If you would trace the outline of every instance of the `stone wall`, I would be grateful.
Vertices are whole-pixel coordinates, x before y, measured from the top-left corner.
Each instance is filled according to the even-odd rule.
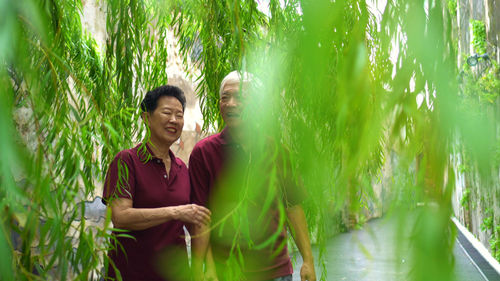
[[[494,226],[500,224],[500,178],[485,182],[481,180],[476,170],[472,167],[465,168],[470,163],[465,163],[462,151],[457,151],[453,156],[453,162],[456,172],[456,186],[455,193],[453,197],[453,204],[455,216],[482,242],[487,249],[492,250],[489,242],[494,236],[490,230],[483,231],[481,226],[484,225],[485,220],[492,217]],[[466,58],[475,54],[472,44],[473,37],[470,20],[479,20],[485,23],[487,40],[487,53],[490,59],[500,63],[500,49],[498,46],[499,41],[500,23],[497,16],[500,15],[500,1],[496,0],[457,0],[457,15],[453,23],[456,32],[454,32],[458,45],[458,67],[460,71],[466,62]],[[487,61],[480,61],[477,66],[471,68],[474,72],[479,73],[485,70]],[[498,105],[493,115],[494,115],[498,124],[500,113]],[[492,168],[492,173],[500,176],[500,171],[494,171]],[[500,102],[497,98],[496,105],[500,104]],[[497,125],[497,132],[500,130]]]
[[[497,17],[500,13],[500,1],[496,0],[457,0],[457,16],[454,23],[458,29],[458,43],[459,67],[461,67],[467,57],[474,54],[474,51],[471,43],[472,39],[472,31],[470,27],[470,20],[480,20],[485,23],[488,43],[488,53],[493,60],[500,61],[500,49],[498,45],[500,38],[500,22]]]

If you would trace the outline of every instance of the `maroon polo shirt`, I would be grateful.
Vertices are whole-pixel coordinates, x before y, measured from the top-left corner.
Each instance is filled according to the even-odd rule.
[[[154,208],[190,204],[190,186],[187,166],[169,150],[172,165],[168,176],[163,161],[153,155],[148,146],[146,152],[140,152],[140,144],[132,149],[124,150],[118,153],[109,167],[104,185],[103,200],[104,205],[115,197],[133,199],[133,208]],[[118,236],[124,232],[113,232],[114,236],[119,244],[112,241],[116,248],[108,253],[111,259],[119,270],[124,281],[130,280],[141,281],[188,280],[181,277],[188,272],[188,262],[183,228],[184,222],[172,220],[160,225],[143,230],[125,232],[133,238]],[[108,268],[108,275],[106,280],[114,280],[116,274],[111,264]],[[151,159],[147,160],[147,154],[151,155]]]
[[[249,237],[237,237],[240,249],[231,248],[236,232],[231,227],[231,221],[235,218],[230,218],[227,223],[221,224],[211,231],[211,244],[219,279],[224,280],[221,272],[232,268],[228,258],[231,252],[235,258],[243,257],[244,262],[238,261],[243,270],[246,280],[267,280],[292,274],[293,270],[286,244],[286,232],[284,228],[279,232],[279,213],[277,209],[277,204],[273,204],[266,215],[262,216],[261,212],[267,195],[258,196],[266,193],[266,189],[260,189],[257,195],[249,195],[248,210],[241,218],[248,220],[250,226],[248,231]],[[196,144],[190,156],[189,165],[189,171],[191,186],[191,197],[193,203],[206,206],[212,211],[212,222],[216,223],[236,206],[241,194],[237,185],[238,179],[230,179],[234,175],[235,167],[240,166],[244,169],[250,160],[249,155],[243,151],[239,145],[232,140],[226,128],[220,133],[207,137]],[[281,194],[276,196],[276,203],[281,200],[286,205],[294,205],[300,203],[298,196],[285,196]],[[269,239],[274,233],[278,234],[277,239],[272,243],[261,249],[254,246]],[[261,181],[255,181],[267,188],[270,179],[266,178]],[[287,181],[285,185],[291,185],[292,181]],[[226,184],[229,178],[231,183]]]

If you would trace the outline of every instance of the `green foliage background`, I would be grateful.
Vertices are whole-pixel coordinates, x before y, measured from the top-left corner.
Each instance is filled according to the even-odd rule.
[[[218,110],[218,90],[221,79],[232,69],[251,71],[258,81],[248,115],[254,136],[270,136],[277,146],[289,146],[293,173],[304,182],[309,194],[305,207],[311,234],[319,245],[322,280],[326,279],[325,243],[338,222],[332,218],[339,212],[358,215],[365,211],[367,202],[377,202],[373,187],[390,149],[398,152],[400,179],[391,189],[395,199],[389,202],[401,223],[414,216],[410,280],[452,280],[452,252],[454,232],[450,222],[454,171],[449,162],[453,142],[459,138],[486,178],[491,176],[492,156],[489,152],[496,139],[490,134],[491,120],[480,118],[458,107],[455,63],[447,1],[388,1],[379,21],[363,0],[315,1],[269,1],[269,17],[259,11],[254,0],[180,0],[176,1],[106,0],[107,14],[106,24],[107,36],[105,50],[101,53],[91,35],[81,28],[81,1],[60,0],[24,1],[0,0],[0,96],[0,145],[1,149],[0,206],[2,213],[0,237],[0,275],[3,280],[96,280],[101,276],[110,229],[109,213],[103,229],[89,225],[83,216],[85,206],[79,202],[93,194],[113,155],[143,138],[137,108],[144,91],[167,82],[166,63],[166,28],[173,28],[179,37],[182,54],[187,57],[198,44],[203,48],[196,61],[201,71],[198,90],[206,127],[223,127]],[[30,150],[22,141],[11,116],[19,107],[31,108],[36,147]],[[417,94],[426,97],[422,106],[416,106]],[[19,242],[13,239],[12,232],[20,235]],[[248,222],[242,221],[242,232]],[[425,203],[417,209],[416,202]]]

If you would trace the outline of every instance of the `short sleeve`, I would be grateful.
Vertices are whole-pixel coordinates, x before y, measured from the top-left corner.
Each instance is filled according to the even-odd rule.
[[[191,188],[191,202],[198,205],[207,206],[208,199],[210,186],[210,175],[205,164],[203,163],[201,150],[199,147],[195,147],[192,152],[189,159],[189,164],[188,168]]]
[[[297,174],[293,172],[292,164],[290,158],[290,153],[288,149],[282,148],[280,151],[278,158],[280,160],[278,164],[278,173],[281,185],[281,189],[283,194],[283,200],[286,207],[290,207],[296,205],[301,204],[307,196],[302,179]]]
[[[127,151],[123,151],[118,153],[110,165],[106,175],[103,191],[103,203],[106,204],[114,198],[123,198],[132,199],[135,191],[135,174],[133,168],[131,155]]]

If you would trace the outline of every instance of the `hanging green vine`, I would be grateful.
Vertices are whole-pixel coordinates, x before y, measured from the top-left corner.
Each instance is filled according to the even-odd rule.
[[[165,60],[166,53],[165,42],[168,17],[159,14],[147,1],[107,1],[108,40],[105,53],[101,54],[92,36],[81,27],[82,2],[62,1],[26,1],[22,4],[10,1],[0,1],[1,10],[10,16],[3,17],[0,49],[1,113],[1,133],[5,143],[2,148],[9,152],[2,157],[2,176],[0,180],[0,208],[2,212],[0,239],[2,258],[0,273],[2,280],[99,280],[106,260],[107,242],[111,237],[109,215],[105,220],[104,227],[86,219],[84,200],[94,196],[110,161],[116,152],[140,140],[137,104],[144,90],[158,83],[166,83]],[[35,137],[22,145],[13,125],[10,114],[15,111],[32,113],[25,122]],[[151,30],[152,21],[158,26]]]
[[[475,116],[456,109],[455,60],[448,27],[442,17],[444,8],[439,1],[427,6],[428,1],[388,1],[379,21],[364,1],[352,0],[328,1],[270,1],[267,12],[260,11],[253,0],[220,1],[190,0],[160,2],[140,0],[109,0],[102,2],[106,7],[106,46],[101,54],[91,35],[81,28],[82,1],[59,0],[33,1],[0,0],[3,16],[0,20],[0,146],[3,150],[0,160],[0,208],[2,212],[0,239],[0,274],[4,280],[100,280],[109,239],[110,218],[108,213],[102,228],[84,219],[85,206],[81,201],[94,194],[114,154],[144,137],[137,106],[144,92],[154,86],[167,83],[166,31],[175,28],[184,58],[191,57],[200,69],[197,92],[200,99],[205,128],[223,128],[218,106],[219,81],[233,69],[252,71],[260,84],[248,118],[252,121],[252,135],[262,147],[289,147],[294,180],[303,180],[309,194],[304,205],[310,228],[320,252],[318,263],[322,268],[321,281],[327,278],[326,246],[333,223],[346,225],[339,217],[363,219],[370,203],[379,200],[373,186],[388,158],[387,150],[397,151],[400,187],[389,202],[402,221],[416,213],[419,218],[413,227],[411,280],[450,280],[452,275],[453,232],[450,220],[454,173],[449,168],[450,144],[457,129],[466,137],[471,127],[476,129],[474,136],[488,142],[487,132]],[[32,116],[28,123],[36,145],[24,144],[12,119],[12,111],[28,109]],[[485,90],[480,102],[494,101],[497,85],[491,77],[478,87]],[[241,235],[247,234],[248,217],[232,218],[241,224]],[[479,161],[487,166],[491,154],[480,154]],[[424,95],[428,101],[419,107],[415,98]],[[264,135],[274,141],[273,146],[263,142]],[[263,157],[255,163],[268,163],[269,159]],[[243,202],[240,214],[249,208]],[[435,247],[425,247],[430,240]],[[263,179],[257,174],[250,179]],[[465,143],[474,148],[475,142]]]

